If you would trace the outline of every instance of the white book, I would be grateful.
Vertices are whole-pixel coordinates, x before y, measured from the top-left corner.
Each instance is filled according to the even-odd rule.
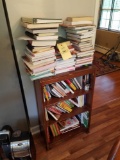
[[[34,38],[37,40],[58,40],[58,35],[48,36],[38,36],[34,35]]]
[[[75,61],[74,63],[71,64],[71,63],[64,65],[60,65],[55,67],[56,71],[58,69],[63,69],[69,67],[71,67],[75,65]]]
[[[52,92],[60,98],[61,97],[63,96],[57,91],[56,91],[53,87]]]
[[[81,85],[80,84],[75,77],[74,79],[77,84],[80,90],[81,89],[82,89]]]
[[[75,34],[67,33],[67,37],[68,36],[72,37],[75,38],[73,37],[81,39],[84,38],[92,37],[94,35],[92,34],[81,35]]]
[[[49,121],[47,110],[45,107],[45,115],[46,121]]]
[[[75,25],[88,24],[93,24],[93,21],[85,20],[83,21],[79,21],[73,22],[67,21],[63,21],[63,24],[68,25]]]
[[[77,34],[82,35],[80,34],[85,33],[89,31],[87,29],[83,30],[78,30],[66,29],[66,32],[69,33]]]
[[[41,60],[45,59],[43,60],[55,57],[52,55],[51,55],[47,56],[49,55],[40,57],[35,57],[31,55],[27,52],[25,52],[25,54],[32,62]]]
[[[25,23],[37,24],[41,23],[39,24],[44,23],[62,23],[62,19],[46,18],[42,18],[36,17],[35,18],[29,17],[23,17],[22,16],[21,21]]]
[[[58,119],[51,111],[47,110],[47,111],[57,122]]]
[[[37,34],[42,33],[40,34],[49,33],[58,33],[58,28],[46,29],[30,29],[26,28],[25,30],[29,32],[35,34]]]
[[[61,81],[66,88],[73,94],[74,94],[74,91],[63,81]]]
[[[35,53],[31,52],[26,46],[26,49],[28,52],[29,53],[35,57],[41,57],[46,56],[49,55],[47,56],[51,55],[55,56],[55,49],[53,48],[47,51]]]
[[[55,28],[59,27],[59,23],[46,23],[48,24],[44,23],[40,24],[42,23],[36,24],[34,24],[30,23],[32,24],[28,23],[21,22],[21,25],[26,28],[30,29],[34,29],[47,28]]]
[[[79,107],[83,107],[84,105],[84,95],[80,95],[82,96],[78,96],[77,98],[79,106]]]
[[[92,40],[91,37],[87,38],[85,38],[81,39],[69,36],[67,36],[68,39],[73,40],[79,42],[83,42],[87,41]]]
[[[74,115],[74,117],[67,119],[65,125],[62,129],[59,130],[62,131],[63,131],[69,128],[73,127],[77,125],[79,125],[79,121]]]
[[[92,25],[87,26],[89,25],[85,26],[87,25],[83,26],[77,26],[70,28],[73,30],[77,30],[90,29],[95,29],[95,27],[96,26]]]
[[[55,82],[57,83],[55,83],[57,87],[59,87],[62,92],[66,95],[66,94],[65,90],[61,87],[59,83]]]
[[[84,54],[80,54],[82,55],[78,54],[77,56],[78,58],[83,57],[81,58],[89,56],[93,56],[94,53],[86,53]]]
[[[68,67],[70,68],[65,69],[67,68],[56,70],[55,69],[55,74],[58,74],[66,72],[73,71],[75,70],[75,67]]]
[[[76,64],[75,67],[77,68],[84,65],[92,65],[92,62],[82,62],[84,63]]]
[[[71,99],[68,100],[76,106],[79,107],[79,104],[73,100]]]
[[[47,58],[45,59],[39,60],[35,62],[31,62],[31,64],[36,65],[42,64],[45,63],[52,61],[55,61],[56,59],[55,55],[54,57]]]

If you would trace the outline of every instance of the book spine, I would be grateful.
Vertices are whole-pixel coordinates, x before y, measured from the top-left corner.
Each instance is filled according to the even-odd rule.
[[[55,133],[52,125],[50,125],[50,127],[53,137],[55,137]]]
[[[76,106],[79,107],[79,106],[80,105],[71,99],[68,100]]]
[[[63,98],[65,95],[56,85],[52,84],[52,86]]]
[[[47,111],[57,122],[58,119],[57,118],[51,111],[47,110]]]
[[[65,80],[67,84],[72,88],[70,89],[76,90],[76,88],[72,82],[68,79],[66,80]]]
[[[69,105],[64,102],[60,102],[62,103],[59,103],[60,107],[61,107],[69,112],[72,112],[72,110]]]
[[[60,85],[58,82],[56,82],[56,86],[60,88],[61,90],[65,95],[66,97],[66,92],[65,91]]]
[[[60,81],[64,84],[62,85],[65,85],[68,90],[73,94],[74,94],[74,92],[64,81]]]
[[[57,123],[54,123],[55,126],[58,134],[59,135],[62,133],[60,131]]]
[[[49,101],[49,99],[47,91],[45,87],[44,85],[43,92],[47,101]]]
[[[82,89],[81,85],[79,83],[76,78],[74,78],[75,82],[76,82],[80,89]]]
[[[56,106],[57,109],[62,113],[66,113],[66,111],[61,108],[59,107],[61,106]]]
[[[73,78],[72,80],[71,80],[73,84],[74,84],[77,89],[79,89],[78,85],[77,84]]]
[[[54,124],[52,125],[55,135],[55,136],[59,136],[58,135],[55,125]]]
[[[61,97],[62,97],[60,93],[58,92],[57,92],[53,87],[52,92],[60,98]]]
[[[64,113],[69,113],[69,111],[64,108],[63,108],[58,104],[57,103],[57,107],[61,109]]]
[[[45,117],[46,121],[49,121],[48,113],[46,107],[45,109]]]
[[[57,110],[54,106],[50,107],[49,106],[48,110],[59,115],[61,115],[61,112]]]
[[[62,82],[58,82],[59,84],[64,90],[66,94],[70,92],[66,87],[65,84],[64,86]]]

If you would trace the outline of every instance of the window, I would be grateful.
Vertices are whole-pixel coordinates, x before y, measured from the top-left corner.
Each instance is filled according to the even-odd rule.
[[[120,31],[120,0],[102,0],[102,2],[100,12],[99,26],[99,28],[109,30],[116,31]]]

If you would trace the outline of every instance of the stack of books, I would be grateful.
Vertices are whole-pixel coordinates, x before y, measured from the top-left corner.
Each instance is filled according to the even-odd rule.
[[[63,121],[57,122],[59,123],[55,123],[51,125],[50,124],[50,129],[53,136],[53,137],[57,136],[61,134],[63,134],[67,132],[75,129],[80,127],[80,122],[76,117],[75,115],[74,117],[67,119]]]
[[[72,56],[70,56],[72,57],[66,60],[63,60],[63,59],[58,49],[56,47],[56,53],[55,51],[56,59],[55,74],[58,74],[71,71],[75,70],[75,66],[76,54],[75,50],[72,44],[73,43],[69,43],[71,42],[69,41],[64,42],[66,43],[68,48],[71,53]]]
[[[93,24],[93,17],[68,17],[67,20],[67,24],[66,21],[63,23],[63,27],[65,27],[66,32],[66,36],[68,40],[70,40],[74,47],[76,51],[76,61],[75,68],[78,68],[84,65],[87,65],[92,64],[93,60],[94,48],[93,40],[95,36],[96,27]]]
[[[95,26],[84,26],[78,27],[77,26],[70,28],[66,28],[67,38],[67,39],[71,40],[72,43],[77,52],[76,53],[76,62],[75,67],[77,68],[84,65],[92,64],[94,52],[94,47],[92,41],[93,38],[95,34]]]
[[[60,131],[62,134],[75,129],[80,127],[80,122],[76,117],[76,116],[73,117],[60,122],[61,126],[60,127]]]
[[[39,18],[30,18],[22,17],[21,20],[22,26],[26,27],[25,28],[25,34],[26,36],[20,38],[20,39],[27,40],[28,44],[26,46],[25,56],[23,56],[23,61],[25,65],[27,72],[30,76],[31,80],[33,80],[54,75],[55,67],[56,64],[55,63],[56,59],[54,46],[56,45],[56,41],[58,40],[58,28],[60,23],[62,23],[62,19],[57,19]]]

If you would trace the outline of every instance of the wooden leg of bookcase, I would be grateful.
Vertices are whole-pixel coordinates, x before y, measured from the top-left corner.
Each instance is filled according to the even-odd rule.
[[[46,146],[46,150],[50,150],[50,147],[48,143]]]
[[[88,128],[86,131],[87,134],[90,133],[90,129]]]

